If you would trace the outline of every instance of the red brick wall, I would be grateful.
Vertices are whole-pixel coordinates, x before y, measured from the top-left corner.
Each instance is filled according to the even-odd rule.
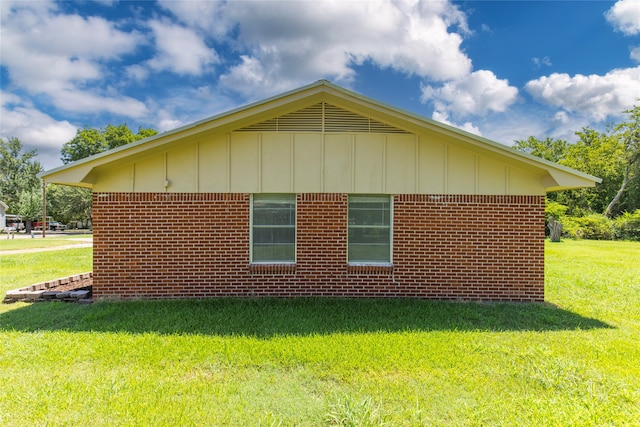
[[[531,301],[544,301],[544,198],[540,196],[479,196],[457,195],[444,196],[422,195],[401,195],[395,197],[394,210],[394,262],[396,279],[412,290],[411,295],[429,298],[488,300]]]
[[[96,193],[94,197],[93,213],[94,233],[94,298],[193,298],[227,296],[278,296],[411,297],[441,299],[526,301],[542,301],[544,297],[544,198],[540,196],[462,196],[394,195],[393,266],[348,266],[346,262],[347,240],[347,194],[297,194],[297,259],[295,265],[249,265],[249,194],[113,193]]]

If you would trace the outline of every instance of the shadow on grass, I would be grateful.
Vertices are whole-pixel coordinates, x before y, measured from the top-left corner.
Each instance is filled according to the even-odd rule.
[[[261,337],[280,335],[299,335],[349,333],[454,330],[465,331],[544,331],[607,328],[612,327],[598,320],[584,317],[548,304],[467,303],[405,299],[338,299],[303,298],[299,299],[229,299],[150,301],[101,302],[86,306],[60,303],[35,303],[0,314],[0,330],[35,331],[60,331],[82,332],[87,331],[172,334],[239,335]]]

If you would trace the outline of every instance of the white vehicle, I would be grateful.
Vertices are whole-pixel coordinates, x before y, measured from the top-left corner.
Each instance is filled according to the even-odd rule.
[[[55,231],[62,231],[66,229],[66,225],[60,223],[56,221],[52,221],[50,222],[49,223],[49,229]]]

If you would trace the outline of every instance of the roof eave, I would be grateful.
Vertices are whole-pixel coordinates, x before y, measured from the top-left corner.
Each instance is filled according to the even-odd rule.
[[[124,158],[149,151],[169,143],[210,131],[231,131],[244,121],[255,119],[278,110],[287,110],[301,101],[318,102],[328,97],[365,110],[389,117],[402,124],[409,130],[418,132],[425,128],[457,140],[461,140],[475,147],[501,155],[539,170],[546,170],[554,182],[546,187],[547,191],[552,191],[595,186],[601,179],[520,151],[505,145],[402,109],[394,107],[333,84],[325,80],[321,80],[309,85],[219,114],[166,132],[43,172],[39,176],[46,181],[91,188],[92,172],[95,168],[115,162]]]

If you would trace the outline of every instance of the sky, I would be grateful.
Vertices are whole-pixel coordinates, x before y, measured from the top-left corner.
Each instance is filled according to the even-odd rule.
[[[324,79],[379,101],[465,130],[507,145],[530,136],[576,141],[575,132],[587,126],[600,131],[625,119],[624,111],[640,103],[640,0],[598,1],[291,1],[97,1],[0,0],[0,138],[18,137],[26,150],[37,149],[37,159],[47,170],[59,166],[61,145],[73,138],[79,128],[125,123],[135,131],[140,127],[166,131]]]

